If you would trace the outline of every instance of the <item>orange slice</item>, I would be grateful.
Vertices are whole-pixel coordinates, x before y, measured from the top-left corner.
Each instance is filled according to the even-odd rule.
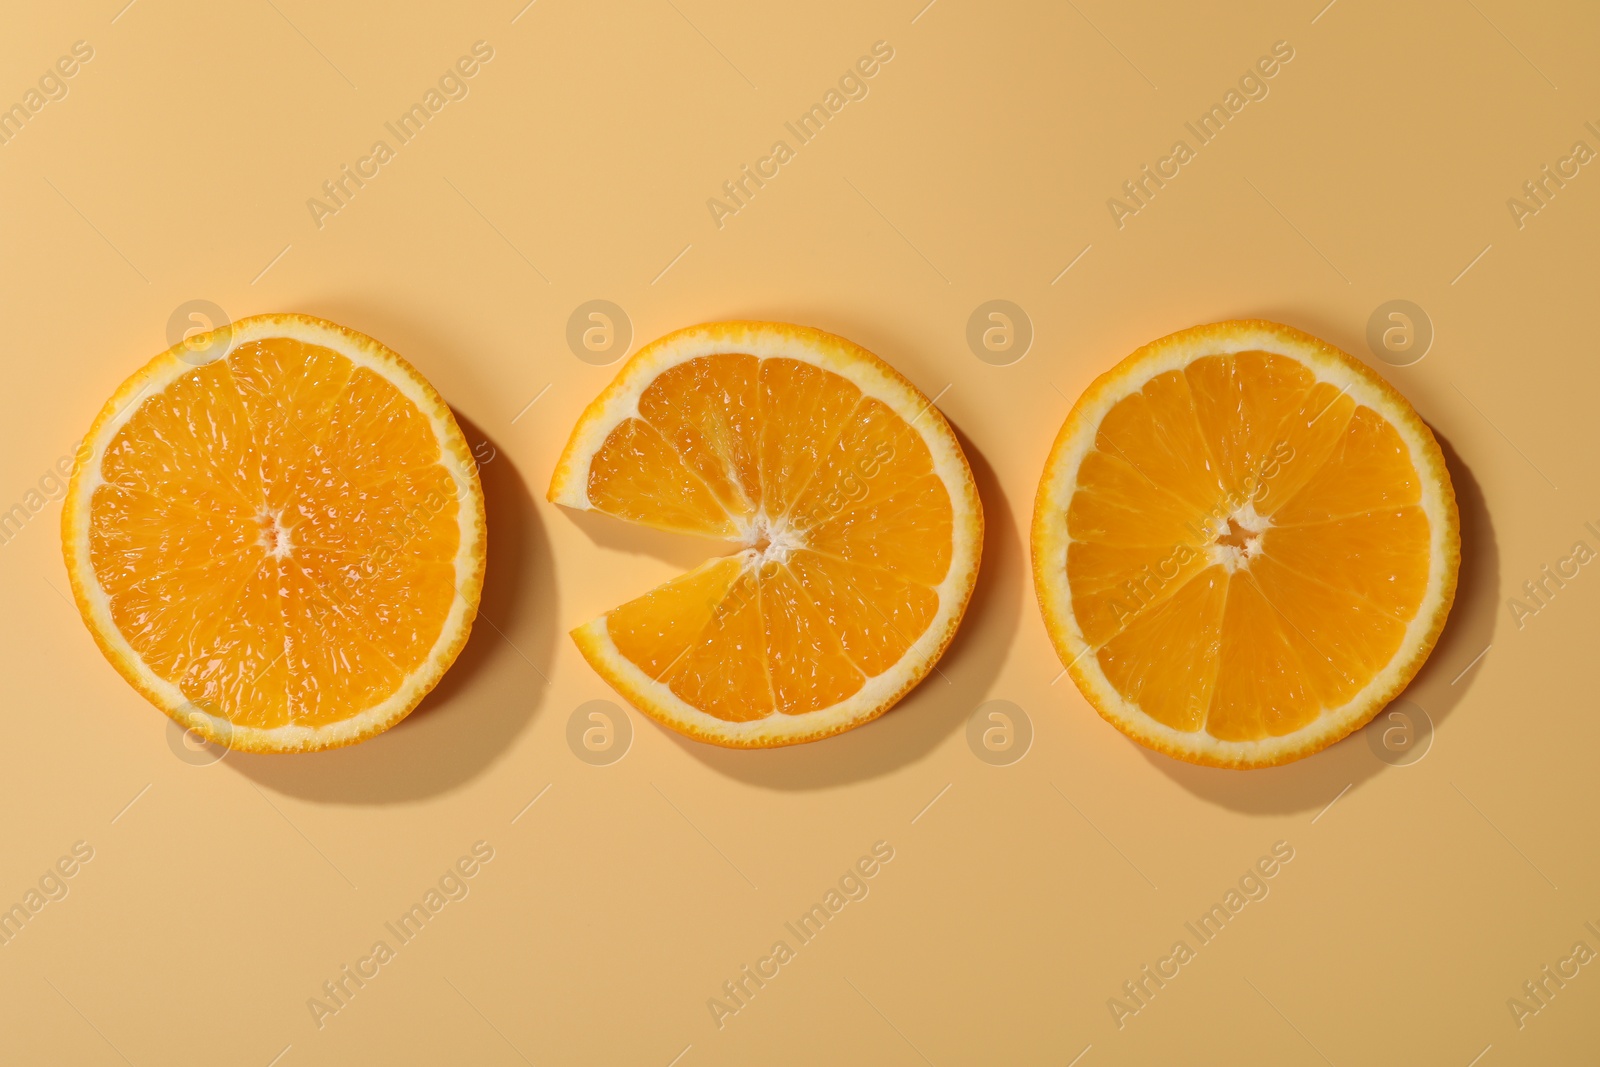
[[[908,381],[867,350],[819,330],[785,324],[734,322],[688,327],[638,351],[579,419],[552,479],[551,502],[730,543],[734,550],[572,631],[582,655],[614,688],[647,715],[694,738],[732,747],[766,747],[815,740],[858,726],[885,712],[932,669],[954,634],[973,590],[982,541],[982,508],[962,449],[939,411]]]
[[[466,641],[482,588],[485,542],[483,498],[474,462],[447,405],[413,367],[371,338],[306,315],[265,315],[242,320],[160,354],[116,390],[91,427],[70,483],[62,521],[65,562],[79,611],[107,659],[139,692],[176,721],[217,743],[257,752],[304,751],[354,743],[379,733],[405,717],[442,676]]]
[[[1079,689],[1102,716],[1135,740],[1183,760],[1224,767],[1269,767],[1312,754],[1363,726],[1410,682],[1435,644],[1453,599],[1460,553],[1456,498],[1437,442],[1408,402],[1381,378],[1342,351],[1288,326],[1237,320],[1181,331],[1138,350],[1092,384],[1072,409],[1047,461],[1036,499],[1032,536],[1036,588],[1049,634]]]

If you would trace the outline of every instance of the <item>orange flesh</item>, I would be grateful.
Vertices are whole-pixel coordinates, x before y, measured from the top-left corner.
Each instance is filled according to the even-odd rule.
[[[716,559],[610,612],[606,628],[620,653],[694,707],[729,722],[811,712],[846,699],[898,662],[933,620],[952,557],[953,510],[923,438],[892,410],[842,377],[799,360],[724,354],[689,359],[662,372],[640,396],[639,415],[615,427],[591,459],[587,492],[593,508],[647,525],[737,542],[743,551]]]
[[[1359,406],[1293,359],[1261,352],[1199,358],[1183,369],[1163,372],[1108,411],[1082,464],[1068,513],[1067,571],[1075,618],[1113,688],[1151,717],[1180,731],[1204,730],[1222,740],[1242,741],[1289,734],[1349,700],[1392,659],[1421,604],[1429,574],[1430,530],[1421,502],[1421,482],[1398,431],[1372,409]]]
[[[459,542],[455,487],[426,416],[388,380],[328,349],[281,337],[241,345],[228,356],[187,373],[140,404],[108,445],[90,505],[90,560],[118,629],[148,666],[205,711],[249,727],[324,726],[379,703],[428,657],[455,597],[454,562]]]

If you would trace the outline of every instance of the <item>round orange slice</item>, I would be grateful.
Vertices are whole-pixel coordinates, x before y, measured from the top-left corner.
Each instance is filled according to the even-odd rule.
[[[300,314],[247,318],[176,346],[131,376],[106,403],[84,440],[65,501],[61,530],[70,583],[82,617],[108,660],[140,693],[182,725],[215,742],[249,752],[318,750],[365,740],[402,720],[437,682],[466,642],[482,588],[486,537],[482,492],[472,455],[447,405],[414,368],[370,337]]]
[[[730,747],[766,747],[817,740],[868,722],[890,708],[934,667],[957,629],[974,586],[982,542],[982,509],[964,453],[941,413],[912,384],[873,354],[846,340],[814,329],[774,323],[728,322],[681,329],[641,349],[581,416],[554,473],[548,497],[554,503],[726,542],[733,550],[576,629],[572,637],[593,668],[643,713],[694,738]]]
[[[1460,552],[1454,491],[1438,443],[1410,404],[1392,387],[1351,356],[1301,331],[1265,321],[1233,321],[1183,330],[1138,350],[1091,384],[1074,406],[1050,453],[1037,495],[1031,536],[1035,583],[1047,629],[1074,682],[1103,717],[1136,741],[1189,762],[1237,768],[1277,765],[1317,752],[1368,722],[1410,682],[1438,639],[1454,595]]]

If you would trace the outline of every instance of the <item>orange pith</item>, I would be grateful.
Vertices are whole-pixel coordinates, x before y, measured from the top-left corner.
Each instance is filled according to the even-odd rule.
[[[1452,594],[1459,550],[1454,499],[1435,441],[1402,398],[1354,360],[1296,331],[1270,324],[1232,323],[1186,331],[1141,350],[1095,384],[1074,410],[1045,474],[1035,521],[1036,574],[1052,635],[1081,688],[1107,717],[1138,740],[1194,761],[1238,766],[1265,765],[1312,752],[1367,721],[1412,676],[1437,636]]]
[[[551,487],[551,499],[664,529],[701,535],[737,545],[737,549],[615,609],[573,635],[592,663],[646,712],[702,739],[737,745],[782,744],[828,735],[880,714],[931,667],[948,636],[925,648],[945,605],[944,629],[951,631],[970,590],[976,542],[971,535],[977,501],[963,457],[937,410],[871,355],[819,332],[761,324],[723,324],[758,336],[732,336],[662,361],[638,382],[635,404],[612,419],[604,395],[581,421]],[[840,367],[831,369],[804,354],[808,343],[847,353],[895,388],[871,396]],[[797,346],[799,355],[753,354],[764,330]],[[617,660],[638,673],[633,682],[620,678]]]
[[[223,357],[193,368],[172,364],[169,352],[145,369],[144,395],[109,404],[90,436],[102,442],[76,474],[63,530],[80,606],[107,655],[138,688],[181,721],[226,744],[269,751],[350,743],[392,725],[427,691],[463,641],[470,615],[455,605],[460,585],[474,604],[481,575],[481,497],[476,480],[451,473],[465,447],[452,420],[444,438],[425,383],[387,350],[366,359],[361,345],[382,346],[315,320],[282,315],[282,331],[252,319],[233,325],[240,338]],[[462,560],[463,529],[477,541]]]

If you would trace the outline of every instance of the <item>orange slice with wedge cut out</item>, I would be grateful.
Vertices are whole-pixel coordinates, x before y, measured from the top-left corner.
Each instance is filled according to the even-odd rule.
[[[728,322],[682,329],[641,349],[581,416],[554,473],[548,497],[554,503],[723,542],[732,550],[572,631],[579,649],[594,669],[643,713],[689,736],[729,747],[768,747],[820,739],[865,723],[891,707],[933,668],[955,633],[974,586],[982,540],[982,509],[965,455],[943,416],[911,383],[866,349],[816,329],[774,323]]]

